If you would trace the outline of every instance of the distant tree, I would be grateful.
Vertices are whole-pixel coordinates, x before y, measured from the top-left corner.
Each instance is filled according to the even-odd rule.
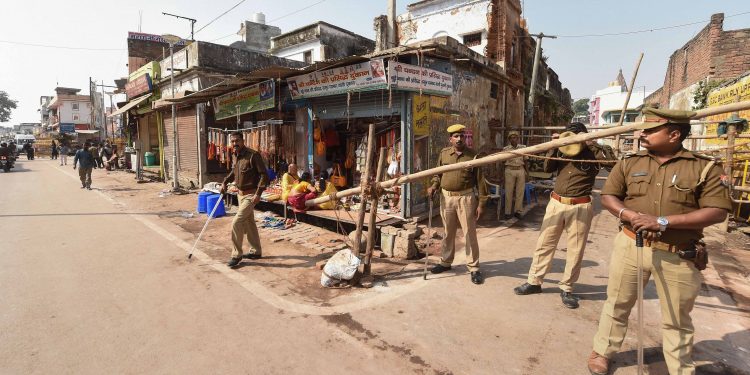
[[[589,100],[586,98],[585,98],[574,101],[572,105],[572,109],[576,116],[588,116],[589,114]]]
[[[6,91],[0,91],[0,122],[6,122],[10,120],[11,111],[17,107],[17,101],[10,99]]]

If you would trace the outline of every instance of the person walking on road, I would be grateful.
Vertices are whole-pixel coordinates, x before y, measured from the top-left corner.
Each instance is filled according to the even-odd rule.
[[[54,160],[58,158],[58,148],[57,143],[53,140],[51,144],[51,160]]]
[[[80,188],[85,188],[91,191],[91,185],[92,181],[91,176],[95,161],[94,162],[94,158],[89,149],[90,147],[87,142],[83,147],[83,148],[77,151],[74,157],[73,164],[73,169],[75,170],[77,166],[82,187]]]
[[[232,222],[232,239],[233,247],[232,256],[227,265],[234,268],[244,259],[259,259],[262,255],[261,242],[255,222],[254,207],[260,201],[261,195],[269,183],[267,172],[262,156],[258,151],[245,147],[242,134],[235,132],[230,135],[230,139],[233,150],[233,165],[232,170],[222,183],[221,192],[226,192],[228,183],[234,182],[238,190],[238,210]],[[246,236],[252,251],[247,254],[243,255],[242,246]]]
[[[516,218],[521,219],[522,212],[526,178],[527,174],[525,162],[526,157],[517,157],[506,161],[504,174],[505,184],[505,220],[510,220],[512,213]],[[510,152],[527,147],[519,143],[519,131],[509,131],[508,138],[509,144],[502,149],[503,152]]]
[[[67,155],[68,157],[69,148],[67,144],[61,142],[59,154],[60,166],[67,165]]]
[[[455,253],[455,240],[457,227],[460,223],[464,236],[467,267],[470,272],[471,280],[474,284],[482,284],[484,280],[479,268],[479,250],[476,229],[476,222],[481,216],[485,204],[488,198],[488,192],[483,173],[481,168],[468,168],[434,176],[428,189],[428,196],[430,200],[436,192],[440,194],[440,212],[446,234],[441,243],[441,262],[430,270],[433,274],[438,274],[451,269]],[[466,145],[465,125],[455,124],[447,128],[451,145],[441,150],[438,162],[438,166],[448,165],[475,159],[476,153]]]
[[[567,232],[566,266],[562,277],[558,284],[563,305],[568,308],[574,309],[579,307],[578,298],[573,295],[573,284],[578,280],[585,247],[592,219],[594,215],[591,194],[596,178],[601,168],[612,169],[611,164],[604,164],[546,159],[544,163],[544,172],[557,172],[557,178],[543,220],[526,283],[513,289],[516,295],[524,295],[542,293],[541,287],[544,277],[550,270],[557,246],[563,231]],[[614,160],[614,155],[610,150],[592,141],[575,144],[548,151],[547,157],[578,160]],[[573,123],[567,126],[567,132],[578,134],[587,131],[583,123]],[[559,138],[559,134],[553,134],[553,139]]]
[[[700,270],[704,269],[707,258],[702,240],[702,228],[724,221],[732,205],[722,171],[711,158],[684,149],[682,144],[691,130],[690,121],[695,112],[643,108],[642,131],[639,137],[640,143],[646,150],[638,152],[620,161],[615,165],[602,190],[602,206],[621,220],[621,231],[615,236],[609,271],[606,301],[603,306],[597,332],[593,340],[593,350],[588,360],[588,368],[592,374],[608,374],[609,360],[621,347],[628,327],[628,316],[637,299],[637,263],[635,239],[635,232],[644,232],[643,263],[644,284],[653,275],[661,309],[663,354],[669,373],[673,375],[695,374],[695,367],[692,357],[694,327],[690,315],[701,286]]]

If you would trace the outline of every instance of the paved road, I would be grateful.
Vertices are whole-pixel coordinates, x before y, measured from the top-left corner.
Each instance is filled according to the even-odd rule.
[[[105,178],[101,170],[94,171],[94,191],[80,190],[75,171],[42,159],[20,162],[16,171],[0,175],[4,192],[0,197],[0,257],[0,374],[188,373],[325,374],[582,374],[604,296],[613,218],[600,214],[595,220],[578,291],[585,297],[579,310],[562,308],[554,284],[562,269],[564,253],[558,254],[543,295],[515,297],[511,288],[523,282],[537,235],[539,209],[526,224],[503,231],[492,228],[481,229],[482,266],[488,280],[484,286],[474,286],[462,266],[424,283],[418,268],[384,286],[361,292],[345,314],[327,315],[301,313],[299,304],[286,303],[284,295],[274,296],[257,281],[261,271],[251,265],[232,272],[208,261],[185,263],[185,246],[194,236],[166,224],[147,211],[134,214],[96,187]],[[706,362],[724,361],[736,368],[747,368],[748,318],[725,294],[706,289],[697,305],[699,361]],[[645,295],[648,320],[647,357],[651,374],[665,374],[659,349],[658,310],[652,285]],[[616,374],[634,374],[633,336],[628,337],[623,354],[617,357]],[[310,311],[336,310],[336,306],[309,306]]]

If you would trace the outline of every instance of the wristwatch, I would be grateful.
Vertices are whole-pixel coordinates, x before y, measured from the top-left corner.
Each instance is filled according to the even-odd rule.
[[[659,231],[661,232],[665,232],[669,223],[668,219],[666,217],[662,216],[659,216],[656,221],[659,226]]]

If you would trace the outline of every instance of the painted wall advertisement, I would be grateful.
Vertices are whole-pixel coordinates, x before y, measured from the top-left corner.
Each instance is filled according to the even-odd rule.
[[[725,87],[715,89],[710,92],[707,99],[709,108],[721,105],[730,104],[739,101],[743,101],[750,100],[750,76],[746,76],[737,82]],[[724,137],[724,139],[705,139],[705,145],[718,146],[726,145],[727,141]],[[723,121],[730,117],[732,113],[726,113],[707,117],[705,121]],[[706,124],[705,135],[715,136],[717,132],[718,123]],[[739,117],[747,119],[750,119],[750,110],[739,111]],[[750,129],[744,129],[743,134],[750,134]]]
[[[430,122],[430,96],[415,95],[413,98],[413,132],[415,136],[424,136],[429,134]]]
[[[389,81],[393,88],[397,88],[402,90],[415,91],[437,95],[448,96],[452,95],[453,91],[453,75],[413,65],[395,62],[389,64],[388,71]]]
[[[240,89],[218,97],[214,99],[215,117],[218,120],[232,117],[241,114],[249,113],[266,109],[273,108],[275,104],[275,86],[273,80],[269,80],[257,84]]]
[[[383,60],[379,59],[352,65],[315,72],[299,76],[288,78],[287,81],[293,99],[333,95],[354,91],[365,91],[386,88],[387,84]]]
[[[159,62],[159,68],[161,73],[161,77],[168,77],[172,70],[172,58],[174,64],[175,74],[179,74],[181,70],[185,70],[188,69],[188,57],[187,48],[174,52],[172,56],[168,56]]]

